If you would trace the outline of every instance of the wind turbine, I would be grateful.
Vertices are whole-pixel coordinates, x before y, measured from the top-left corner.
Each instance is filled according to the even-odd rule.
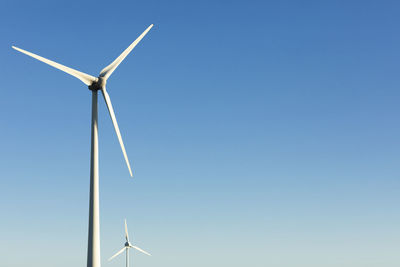
[[[126,267],[129,267],[129,249],[132,248],[133,248],[147,255],[151,256],[151,254],[138,247],[131,244],[129,240],[128,230],[126,220],[125,218],[125,237],[126,241],[124,245],[124,247],[111,257],[109,258],[109,262],[110,261],[117,256],[123,252],[126,251]]]
[[[90,177],[90,190],[89,213],[88,247],[87,258],[87,267],[100,267],[100,236],[99,213],[99,187],[98,164],[98,91],[101,91],[105,101],[124,156],[130,174],[132,177],[132,172],[114,112],[109,95],[106,90],[106,83],[108,79],[118,66],[132,50],[143,38],[153,26],[152,23],[128,48],[109,65],[102,70],[97,78],[42,57],[14,46],[12,48],[69,74],[81,80],[92,92],[92,109],[91,132],[91,154]]]

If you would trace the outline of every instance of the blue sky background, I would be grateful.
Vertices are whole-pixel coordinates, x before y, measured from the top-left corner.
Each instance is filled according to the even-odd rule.
[[[240,266],[319,267],[323,266],[362,267],[392,267],[400,265],[400,194],[400,137],[399,100],[400,68],[399,1],[129,1],[4,1],[0,8],[0,70],[2,82],[0,104],[0,215],[0,266],[22,266],[61,267],[86,265],[89,177],[90,121],[90,91],[78,80],[11,49],[15,45],[84,72],[94,75],[111,62],[152,22],[156,25],[110,78],[108,88],[136,178],[131,180],[103,101],[99,104],[100,150],[101,249],[103,266],[124,266],[124,256],[109,263],[106,259],[123,246],[123,219],[127,218],[131,236],[137,244],[152,253],[153,257],[135,254],[132,259],[134,266]]]

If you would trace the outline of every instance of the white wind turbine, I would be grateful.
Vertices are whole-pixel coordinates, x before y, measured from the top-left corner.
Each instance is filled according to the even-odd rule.
[[[91,133],[91,155],[90,178],[90,192],[89,215],[88,247],[87,262],[87,267],[100,267],[100,236],[99,213],[99,197],[98,154],[98,111],[97,107],[98,103],[98,90],[102,92],[105,101],[116,133],[130,174],[132,177],[132,172],[119,129],[110,98],[106,90],[106,84],[107,80],[117,67],[148,32],[154,26],[151,24],[126,50],[109,65],[102,70],[97,78],[87,74],[65,66],[32,53],[16,47],[11,46],[16,50],[32,57],[49,65],[65,72],[77,78],[87,85],[92,92],[92,110]]]
[[[129,267],[129,249],[132,248],[133,248],[147,255],[151,256],[151,254],[138,247],[131,244],[129,240],[128,230],[126,220],[125,218],[125,235],[126,243],[125,241],[124,247],[111,257],[109,258],[109,262],[110,261],[117,256],[123,252],[126,251],[126,267]]]

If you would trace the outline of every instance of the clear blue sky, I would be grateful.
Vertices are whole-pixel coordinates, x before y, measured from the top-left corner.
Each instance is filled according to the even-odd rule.
[[[59,267],[86,266],[88,209],[90,129],[90,91],[78,80],[11,49],[15,45],[93,75],[111,62],[152,22],[156,25],[111,76],[108,87],[135,175],[131,180],[104,104],[99,104],[100,144],[101,247],[103,267],[124,266],[123,256],[109,263],[105,260],[123,245],[123,219],[127,218],[131,234],[138,245],[151,252],[153,257],[136,254],[132,258],[134,266],[149,267],[205,266],[300,267],[397,267],[400,263],[400,179],[400,34],[399,1],[215,1],[6,1],[0,9],[0,67],[1,79],[0,118],[0,234],[1,266]]]

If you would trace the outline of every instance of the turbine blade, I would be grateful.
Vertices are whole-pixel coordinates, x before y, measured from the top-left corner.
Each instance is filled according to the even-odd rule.
[[[151,256],[151,254],[136,246],[132,246],[132,244],[130,247],[135,249],[147,255]]]
[[[106,90],[106,88],[102,88],[101,90],[108,109],[113,125],[119,141],[125,160],[130,173],[131,177],[133,176],[132,173],[129,161],[127,155],[122,138],[120,132],[118,125],[113,108],[111,102],[110,98]]]
[[[93,82],[97,80],[97,78],[87,74],[68,67],[37,55],[27,51],[14,46],[12,46],[12,48],[20,52],[32,57],[49,65],[53,67],[63,71],[77,78],[87,85],[91,85]]]
[[[132,50],[142,39],[153,26],[153,24],[151,24],[132,44],[126,49],[124,50],[122,54],[118,57],[109,65],[103,69],[100,73],[100,77],[104,77],[107,80],[109,77],[114,71],[118,66]]]
[[[125,237],[127,242],[129,242],[128,228],[127,225],[126,218],[125,221]]]
[[[123,248],[111,257],[107,260],[110,261],[117,256],[123,252],[126,248],[125,246],[124,248]]]

